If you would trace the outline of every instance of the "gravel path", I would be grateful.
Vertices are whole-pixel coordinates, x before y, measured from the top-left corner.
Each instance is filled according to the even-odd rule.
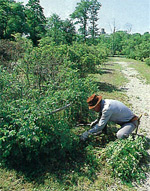
[[[150,85],[146,84],[145,80],[138,77],[140,76],[138,72],[134,69],[130,67],[129,66],[130,63],[124,62],[119,62],[117,63],[121,64],[123,69],[122,72],[129,81],[123,88],[124,88],[129,99],[129,103],[133,104],[132,105],[132,109],[135,114],[138,115],[142,114],[141,122],[139,127],[138,134],[143,134],[148,138],[150,139]],[[150,174],[147,174],[147,178],[143,185],[141,187],[137,187],[137,190],[140,191],[150,191]],[[148,152],[149,152],[150,155],[150,149]]]

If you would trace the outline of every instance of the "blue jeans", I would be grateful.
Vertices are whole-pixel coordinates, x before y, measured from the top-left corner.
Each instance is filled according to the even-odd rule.
[[[124,138],[129,136],[136,128],[138,126],[138,122],[136,119],[136,121],[125,123],[121,126],[121,129],[116,133],[118,134],[116,134],[118,139]]]

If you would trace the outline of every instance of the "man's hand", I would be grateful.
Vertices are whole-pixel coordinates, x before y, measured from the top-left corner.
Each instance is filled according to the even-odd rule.
[[[81,141],[86,141],[86,140],[88,137],[89,133],[87,131],[83,133],[80,138]]]
[[[95,133],[93,133],[94,136],[98,136],[98,135],[102,134],[102,130],[99,131]]]

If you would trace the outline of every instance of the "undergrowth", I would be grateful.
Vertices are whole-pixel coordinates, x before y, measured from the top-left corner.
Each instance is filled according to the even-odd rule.
[[[106,148],[104,148],[100,156],[100,161],[104,163],[110,170],[111,175],[114,177],[120,178],[122,181],[127,182],[131,182],[135,180],[139,182],[140,180],[145,178],[145,174],[146,168],[145,163],[146,159],[148,156],[148,154],[146,150],[147,145],[147,141],[145,137],[137,136],[134,139],[131,135],[128,139],[124,139],[118,140],[118,139],[114,142],[110,142]]]

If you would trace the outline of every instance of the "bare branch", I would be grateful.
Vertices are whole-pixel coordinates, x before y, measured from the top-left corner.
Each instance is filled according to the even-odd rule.
[[[49,113],[50,115],[60,111],[63,110],[72,105],[73,104],[67,104],[67,105],[61,108],[55,110]]]

